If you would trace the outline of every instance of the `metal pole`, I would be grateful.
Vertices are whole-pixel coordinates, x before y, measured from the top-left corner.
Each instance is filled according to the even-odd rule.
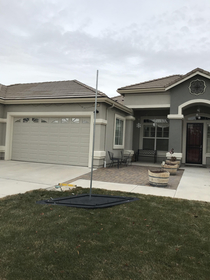
[[[89,199],[91,199],[92,184],[93,170],[93,165],[94,153],[95,137],[95,132],[96,118],[97,104],[97,100],[98,84],[98,72],[99,72],[97,69],[96,82],[96,86],[95,101],[95,105],[94,118],[93,133],[93,138],[92,153],[92,160],[91,169],[91,173],[90,188]]]

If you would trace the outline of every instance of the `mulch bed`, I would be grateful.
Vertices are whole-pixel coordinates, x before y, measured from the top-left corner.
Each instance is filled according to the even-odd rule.
[[[119,169],[116,167],[102,168],[96,169],[98,170],[93,171],[93,180],[96,181],[109,182],[116,183],[129,184],[146,186],[150,186],[148,179],[148,169],[153,170],[159,170],[161,169],[156,167],[140,166],[136,166],[132,165],[134,166],[120,167]],[[176,190],[183,174],[184,170],[185,169],[179,169],[176,175],[172,175],[170,176],[168,186],[163,188],[173,189]],[[90,180],[91,176],[91,173],[87,173],[87,174],[80,176],[69,181],[66,183],[70,183],[79,179],[83,179]]]

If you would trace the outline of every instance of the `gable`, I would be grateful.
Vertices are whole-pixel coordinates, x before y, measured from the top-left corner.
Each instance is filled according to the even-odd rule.
[[[181,104],[185,104],[187,102],[193,102],[193,100],[198,103],[201,99],[210,101],[210,79],[202,75],[198,74],[192,76],[173,87],[169,90],[170,94],[171,104],[171,113],[176,113],[178,108]]]
[[[184,75],[175,81],[168,85],[165,89],[166,91],[177,86],[182,83],[184,83],[184,82],[192,79],[196,77],[197,76],[202,77],[200,78],[205,78],[210,80],[210,72],[208,72],[200,68],[197,68],[193,70],[185,75]]]

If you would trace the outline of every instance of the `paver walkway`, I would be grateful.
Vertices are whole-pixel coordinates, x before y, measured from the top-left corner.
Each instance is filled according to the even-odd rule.
[[[150,186],[148,179],[148,169],[155,170],[160,170],[160,168],[158,167],[140,166],[131,165],[131,166],[120,167],[119,169],[115,167],[107,168],[100,168],[94,171],[93,172],[93,180],[96,181],[107,182],[125,184],[130,184],[144,186]],[[179,169],[176,175],[172,175],[170,176],[168,186],[163,188],[173,189],[176,190],[183,174],[184,170],[185,169]],[[70,183],[77,180],[81,179],[90,180],[91,172],[73,179],[66,182]]]

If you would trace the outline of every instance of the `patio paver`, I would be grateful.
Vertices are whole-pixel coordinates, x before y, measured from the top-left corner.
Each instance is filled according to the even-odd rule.
[[[150,186],[148,179],[148,169],[156,170],[160,170],[160,167],[141,166],[131,165],[132,166],[123,167],[119,168],[119,169],[115,167],[107,168],[100,168],[96,170],[93,171],[93,180],[96,181],[115,183],[124,184],[146,186]],[[176,175],[171,175],[170,177],[168,186],[163,188],[176,190],[183,174],[184,170],[185,169],[179,169]],[[86,174],[78,177],[68,181],[65,183],[70,183],[80,179],[86,180],[90,180],[91,176],[91,172]]]

